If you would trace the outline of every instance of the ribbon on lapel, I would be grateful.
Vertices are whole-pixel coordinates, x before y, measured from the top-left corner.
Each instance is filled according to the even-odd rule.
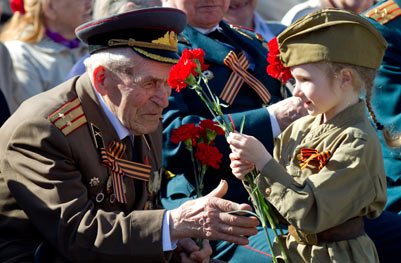
[[[231,51],[227,54],[224,60],[224,64],[228,67],[233,71],[230,76],[224,88],[220,95],[221,100],[222,99],[230,105],[231,105],[238,93],[244,81],[257,93],[262,100],[265,105],[270,101],[271,96],[269,92],[261,82],[255,77],[247,71],[249,63],[243,51],[237,56],[236,52]]]
[[[124,175],[132,179],[137,179],[146,181],[150,181],[149,180],[151,173],[151,166],[149,165],[126,160],[122,158],[126,150],[126,146],[122,142],[112,141],[107,148],[108,149],[102,148],[101,151],[101,158],[102,164],[110,169],[112,176],[113,187],[115,196],[117,201],[121,203],[127,203],[125,192],[125,187],[123,181]]]
[[[310,164],[317,166],[319,171],[326,165],[329,160],[331,156],[331,152],[329,151],[320,152],[315,149],[309,148],[302,148],[298,157],[300,161],[300,165],[301,169],[305,168]]]

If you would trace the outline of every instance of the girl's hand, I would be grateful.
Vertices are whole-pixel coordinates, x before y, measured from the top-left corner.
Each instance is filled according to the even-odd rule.
[[[240,173],[244,172],[248,168],[250,164],[254,164],[258,170],[262,170],[266,163],[272,159],[272,157],[261,142],[254,137],[243,134],[234,133],[230,133],[227,138],[227,142],[229,143],[231,151],[230,158],[232,162],[231,167],[233,170],[233,166],[238,168],[238,172],[236,169],[236,172]],[[233,164],[233,160],[235,163]]]
[[[248,161],[243,161],[239,159],[237,159],[237,155],[231,152],[230,157],[231,162],[230,166],[232,170],[232,172],[238,179],[243,180],[245,179],[245,175],[252,171],[255,166],[254,165],[254,164]]]

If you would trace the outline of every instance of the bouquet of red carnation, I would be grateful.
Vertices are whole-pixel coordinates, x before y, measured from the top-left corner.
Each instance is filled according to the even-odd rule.
[[[218,169],[222,159],[222,155],[218,149],[214,144],[217,135],[224,135],[223,129],[214,121],[206,119],[201,121],[199,125],[191,124],[184,124],[178,128],[174,129],[171,136],[171,141],[176,144],[180,143],[184,143],[185,147],[190,153],[193,166],[196,186],[197,197],[201,197],[203,192],[204,184],[203,185],[204,176],[209,166],[215,169]]]
[[[185,49],[177,64],[172,67],[167,82],[177,93],[187,87],[194,90],[210,111],[216,121],[216,125],[220,126],[227,137],[230,132],[236,131],[233,122],[226,122],[222,110],[223,107],[227,107],[227,105],[221,103],[218,96],[213,93],[209,87],[208,83],[209,79],[213,78],[213,73],[207,70],[208,66],[204,64],[204,51],[200,48],[192,50]],[[251,213],[258,217],[266,234],[267,239],[273,255],[273,261],[277,262],[272,247],[272,242],[268,234],[267,229],[268,223],[278,238],[278,230],[283,234],[280,228],[278,228],[278,220],[271,207],[260,191],[255,183],[255,178],[259,175],[255,168],[253,171],[246,176],[245,182],[250,189],[249,194],[256,212],[256,214],[248,211],[242,211],[240,212]],[[179,141],[183,141],[188,149],[193,152],[193,145],[197,143],[196,134],[196,126],[193,124],[186,124],[189,126],[181,126],[180,134],[186,134],[186,136],[181,137]],[[288,262],[285,249],[280,238],[278,241],[284,261]],[[284,74],[280,74],[282,81],[287,80],[288,72]],[[242,131],[244,119],[239,130]],[[173,131],[172,138],[176,137]],[[240,211],[231,211],[234,213]],[[280,72],[283,68],[279,68]],[[202,82],[205,87],[202,87]],[[277,59],[276,55],[274,58]]]

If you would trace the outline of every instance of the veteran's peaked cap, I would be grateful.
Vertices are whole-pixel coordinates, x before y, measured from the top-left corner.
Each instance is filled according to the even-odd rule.
[[[186,14],[180,10],[174,8],[154,7],[152,8],[139,9],[88,22],[76,28],[75,33],[80,40],[88,44],[89,52],[92,54],[100,50],[118,47],[130,47],[139,54],[149,59],[167,63],[176,63],[179,57],[177,53],[177,35],[182,32],[186,25]]]

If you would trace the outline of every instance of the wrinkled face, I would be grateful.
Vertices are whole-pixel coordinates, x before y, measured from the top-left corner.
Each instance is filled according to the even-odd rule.
[[[357,13],[361,13],[362,12],[374,4],[374,0],[324,0],[328,3],[329,7],[333,7],[343,9]]]
[[[229,9],[225,16],[225,17],[229,22],[233,24],[238,25],[248,26],[248,20],[250,23],[253,19],[253,14],[257,4],[257,0],[231,0],[229,7]],[[253,28],[253,25],[251,25],[251,28]]]
[[[163,109],[168,106],[168,98],[171,93],[171,89],[166,82],[170,69],[172,65],[151,60],[135,55],[135,66],[129,68],[119,69],[114,72],[107,70],[105,77],[104,84],[107,90],[107,94],[104,98],[111,111],[115,114],[122,124],[135,135],[146,134],[155,131],[160,123],[160,119]]]
[[[51,11],[54,15],[52,19],[56,25],[58,33],[62,33],[67,34],[74,33],[75,28],[80,25],[92,19],[92,0],[52,0],[51,5],[52,7]]]
[[[192,26],[197,27],[208,29],[208,28],[212,28],[218,24],[222,20],[224,15],[227,11],[231,0],[163,0],[163,6],[172,7],[177,8],[183,11],[187,14],[188,23]]]
[[[343,109],[344,103],[346,101],[343,96],[343,91],[341,88],[341,82],[339,79],[328,75],[329,70],[328,66],[322,63],[311,63],[297,66],[291,67],[291,73],[296,81],[295,88],[293,91],[294,96],[301,98],[304,104],[304,106],[307,110],[309,115],[315,116],[324,112],[326,122],[333,117]]]

